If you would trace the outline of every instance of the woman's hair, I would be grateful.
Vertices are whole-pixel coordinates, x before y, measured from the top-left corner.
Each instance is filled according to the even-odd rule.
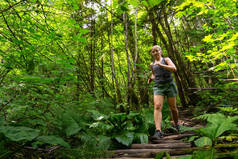
[[[153,52],[155,50],[159,50],[161,53],[162,56],[162,50],[160,46],[159,45],[155,45],[153,46],[151,51]]]

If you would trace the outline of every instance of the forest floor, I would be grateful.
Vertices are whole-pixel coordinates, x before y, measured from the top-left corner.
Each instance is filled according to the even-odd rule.
[[[162,155],[166,156],[166,153],[170,155],[170,158],[175,158],[185,156],[192,153],[192,152],[197,149],[189,142],[185,140],[186,138],[197,135],[192,131],[186,131],[182,133],[166,133],[164,137],[162,139],[158,140],[149,140],[149,144],[132,144],[130,148],[128,149],[123,149],[115,150],[111,151],[113,155],[112,156],[113,159],[137,159],[135,158],[142,159],[153,159],[158,153]],[[185,110],[182,111],[180,111],[180,119],[179,123],[188,127],[196,129],[196,128],[200,128],[205,127],[199,123],[190,119],[194,118],[192,117],[190,112]]]

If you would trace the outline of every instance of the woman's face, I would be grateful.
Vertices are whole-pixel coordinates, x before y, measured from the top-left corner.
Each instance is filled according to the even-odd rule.
[[[152,55],[154,58],[162,56],[161,55],[161,53],[159,49],[153,49],[152,51]]]

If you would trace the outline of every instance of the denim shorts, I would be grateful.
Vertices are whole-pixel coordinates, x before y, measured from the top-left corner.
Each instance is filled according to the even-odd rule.
[[[170,81],[172,82],[164,83],[155,83],[153,89],[154,95],[158,95],[170,97],[175,97],[177,94],[177,89],[175,84],[174,81]]]

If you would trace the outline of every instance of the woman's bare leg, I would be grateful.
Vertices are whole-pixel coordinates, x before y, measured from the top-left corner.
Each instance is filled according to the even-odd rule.
[[[161,132],[162,113],[162,109],[164,100],[164,96],[158,95],[154,95],[154,119],[156,130],[160,130]]]
[[[176,97],[168,97],[168,102],[172,116],[172,118],[174,122],[175,126],[178,125],[178,110],[176,104]]]

